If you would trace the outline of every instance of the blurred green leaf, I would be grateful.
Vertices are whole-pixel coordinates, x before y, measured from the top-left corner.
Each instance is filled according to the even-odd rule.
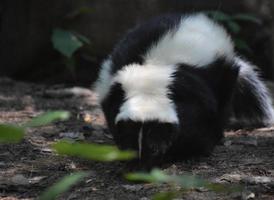
[[[212,190],[216,192],[231,192],[240,191],[243,189],[239,185],[235,185],[232,187],[227,186],[220,184],[215,183],[211,183],[205,180],[193,175],[179,175],[181,176],[173,175],[168,175],[161,170],[157,169],[153,169],[150,173],[130,173],[126,175],[126,178],[131,181],[140,181],[154,183],[162,183],[175,184],[180,186],[184,189],[201,188],[201,187],[206,188]]]
[[[88,14],[94,11],[93,10],[91,7],[84,6],[79,8],[78,8],[75,10],[74,10],[66,15],[66,18],[69,19],[73,19],[79,16],[84,14]]]
[[[252,51],[248,44],[243,40],[239,38],[234,38],[234,42],[237,49],[238,48],[240,50],[244,50],[248,52],[252,52]]]
[[[189,188],[202,187],[207,185],[207,182],[195,176],[191,175],[184,175],[178,176],[172,175],[168,175],[161,170],[157,169],[153,169],[150,173],[130,173],[126,175],[126,178],[131,181],[141,181],[155,183],[166,183],[177,184],[185,188]]]
[[[82,8],[81,6],[78,10],[79,13],[84,14],[88,14],[94,11],[95,10],[90,7],[84,6]]]
[[[61,120],[62,121],[66,120],[70,117],[70,113],[66,111],[50,111],[52,112],[47,112],[40,115],[32,119],[31,121],[24,124],[23,127],[35,127],[47,125],[53,122]]]
[[[135,157],[136,156],[135,152],[131,151],[123,151],[119,150],[116,146],[104,145],[95,144],[79,143],[70,143],[66,141],[61,141],[53,145],[53,147],[59,154],[64,155],[75,156],[87,159],[89,159],[97,161],[103,161],[107,162],[121,160],[129,160]]]
[[[76,36],[72,33],[72,32],[57,28],[53,30],[52,41],[54,48],[60,52],[60,53],[69,58],[73,55],[75,51],[76,51],[81,47],[83,46],[83,42]]]
[[[80,39],[83,43],[90,44],[90,40],[86,37],[83,35],[76,32],[73,32],[76,37],[77,35],[78,39]]]
[[[168,192],[161,192],[154,195],[153,194],[152,200],[170,200],[174,199],[177,195],[176,192],[171,192],[172,191]]]
[[[208,182],[203,179],[196,177],[198,176],[190,175],[181,175],[179,176],[174,176],[173,178],[173,182],[174,182],[182,187],[186,189],[196,188],[203,187],[207,187]]]
[[[171,200],[175,198],[176,198],[177,194],[178,193],[170,191],[168,192],[164,192],[158,193],[154,195],[153,194],[152,200]]]
[[[39,199],[42,200],[53,200],[57,198],[58,196],[59,195],[65,192],[71,188],[74,185],[88,175],[88,173],[86,172],[79,172],[69,175],[66,176],[46,190],[40,197]]]
[[[243,191],[244,188],[241,186],[237,184],[231,185],[226,185],[215,183],[208,183],[206,187],[206,188],[216,192],[223,192],[221,193],[228,192],[230,193],[235,192],[239,192]]]
[[[234,20],[248,21],[251,22],[258,24],[261,24],[262,23],[260,19],[252,15],[248,14],[235,14],[237,15],[233,15],[232,18]]]
[[[23,128],[18,127],[11,125],[0,124],[0,143],[15,143],[21,141],[24,136],[24,132],[25,133]]]
[[[209,11],[205,12],[207,14],[213,19],[217,21],[229,21],[231,20],[231,16],[230,15],[223,13],[225,12],[217,11]]]
[[[167,175],[162,171],[158,169],[154,169],[149,173],[138,172],[134,173],[130,173],[126,175],[126,179],[130,180],[131,181],[140,181],[154,183],[160,183],[169,182],[170,180],[170,176]]]
[[[239,24],[233,21],[229,21],[228,20],[227,25],[230,31],[236,34],[238,34],[240,32],[241,28]]]

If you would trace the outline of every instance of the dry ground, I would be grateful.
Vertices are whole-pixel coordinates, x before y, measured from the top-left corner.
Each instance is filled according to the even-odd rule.
[[[89,142],[104,143],[109,144],[113,143],[105,128],[104,120],[101,112],[96,103],[94,95],[91,91],[83,88],[69,88],[62,85],[54,85],[48,86],[18,82],[1,78],[0,83],[0,123],[10,123],[19,124],[26,121],[44,111],[65,109],[72,113],[72,117],[69,121],[55,124],[41,128],[29,129],[24,141],[18,144],[0,145],[0,200],[23,199],[34,199],[46,188],[65,175],[69,173],[81,170],[91,171],[90,176],[66,193],[58,198],[63,199],[106,199],[119,200],[128,199],[132,200],[137,199],[148,200],[155,192],[168,189],[166,185],[158,186],[150,184],[134,184],[127,181],[122,176],[126,169],[125,163],[100,163],[74,158],[57,156],[50,148],[50,144],[65,137],[75,140],[84,140]],[[230,185],[241,184],[244,188],[244,192],[217,193],[204,189],[195,189],[182,193],[177,199],[260,199],[274,199],[274,128],[269,128],[250,131],[241,130],[234,132],[227,132],[224,144],[218,146],[210,157],[184,162],[178,162],[164,165],[160,167],[170,173],[180,174],[187,172],[193,173],[212,181]]]

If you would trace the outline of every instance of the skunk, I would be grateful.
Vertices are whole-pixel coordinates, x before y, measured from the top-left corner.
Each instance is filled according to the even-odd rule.
[[[203,155],[208,155],[222,138],[225,127],[229,124],[237,123],[246,126],[266,126],[274,123],[274,113],[269,93],[257,73],[255,67],[250,64],[235,53],[233,42],[230,36],[223,27],[201,13],[196,14],[184,15],[177,14],[160,16],[130,30],[116,46],[113,51],[103,63],[95,87],[101,105],[110,131],[117,145],[122,149],[132,149],[138,151],[140,160],[162,160],[170,156],[174,158],[186,158]]]

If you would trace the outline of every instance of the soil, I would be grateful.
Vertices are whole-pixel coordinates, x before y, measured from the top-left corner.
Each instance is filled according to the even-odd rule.
[[[86,88],[76,87],[71,88],[64,85],[43,85],[19,82],[4,78],[0,80],[0,123],[20,124],[43,112],[50,110],[69,110],[73,115],[67,122],[60,122],[39,128],[28,129],[24,140],[17,144],[0,144],[0,200],[35,199],[47,188],[59,179],[67,174],[82,170],[89,171],[90,175],[57,199],[106,199],[119,200],[128,199],[133,200],[137,199],[146,200],[151,198],[155,192],[169,190],[169,185],[156,185],[144,183],[135,184],[124,179],[123,175],[127,170],[126,164],[122,162],[104,163],[89,161],[77,158],[58,156],[51,148],[51,144],[63,138],[68,138],[72,140],[82,140],[89,142],[113,144],[111,137],[107,131],[104,119],[93,92]],[[191,173],[216,183],[222,183],[228,186],[241,185],[244,189],[240,192],[232,191],[216,192],[203,188],[188,190],[180,193],[176,199],[201,199],[205,200],[220,199],[274,199],[274,127],[251,130],[242,130],[226,132],[223,144],[218,145],[211,156],[187,161],[166,164],[160,167],[168,173],[176,174]]]

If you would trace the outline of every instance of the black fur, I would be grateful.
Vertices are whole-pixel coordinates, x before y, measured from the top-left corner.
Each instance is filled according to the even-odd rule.
[[[258,88],[263,89],[259,87],[265,87],[260,81],[257,76],[253,76],[243,77],[239,76],[237,81],[237,85],[236,85],[231,108],[231,120],[228,125],[228,128],[236,129],[243,128],[256,128],[266,126],[265,122],[266,118],[265,110],[262,103],[266,98],[270,98],[266,94],[261,91],[258,91]],[[262,93],[258,98],[258,92]]]
[[[108,127],[112,133],[113,134],[115,135],[113,130],[115,130],[116,124],[115,126],[115,121],[114,121],[116,116],[119,112],[119,110],[124,101],[125,97],[124,91],[123,90],[121,86],[121,84],[116,84],[114,85],[113,85],[106,99],[101,103],[104,114],[105,112],[105,117],[108,124]]]
[[[186,157],[209,154],[217,143],[222,139],[224,128],[229,116],[229,110],[234,89],[237,79],[239,69],[231,63],[227,62],[222,59],[220,59],[205,68],[201,68],[199,69],[192,66],[180,66],[175,76],[175,82],[172,86],[172,98],[175,103],[180,122],[180,133],[178,138],[174,142],[174,144],[171,150],[171,155],[182,158]]]

